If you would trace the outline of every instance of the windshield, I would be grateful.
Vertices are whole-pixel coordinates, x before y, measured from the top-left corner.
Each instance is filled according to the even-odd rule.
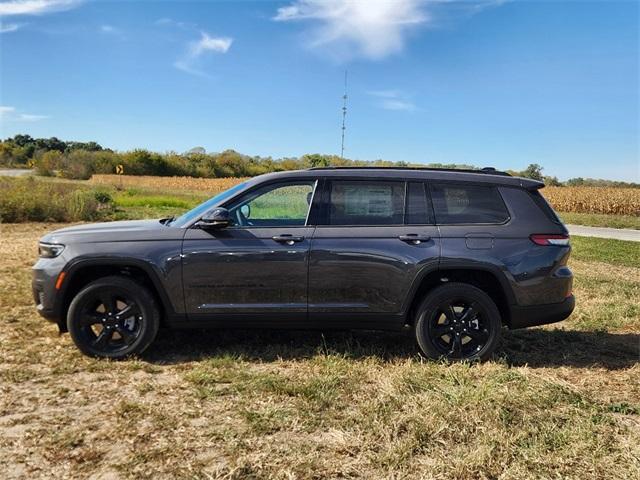
[[[210,209],[220,202],[225,200],[244,188],[247,182],[243,182],[227,190],[222,192],[201,204],[172,221],[170,226],[182,227],[200,217]]]

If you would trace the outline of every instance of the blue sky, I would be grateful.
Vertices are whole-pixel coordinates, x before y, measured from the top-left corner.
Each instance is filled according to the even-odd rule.
[[[328,0],[237,2],[29,0],[0,2],[0,136],[5,137],[19,133],[72,140],[93,140],[115,149],[147,148],[158,151],[185,151],[197,145],[213,152],[231,148],[247,154],[278,157],[340,152],[341,100],[345,67],[350,72],[345,156],[352,158],[474,164],[518,169],[535,162],[544,166],[546,173],[564,179],[577,176],[640,181],[639,122],[639,2],[481,1],[454,2],[409,0],[358,1]]]

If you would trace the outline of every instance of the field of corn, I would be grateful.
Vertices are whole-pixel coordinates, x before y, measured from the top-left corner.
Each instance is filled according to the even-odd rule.
[[[640,216],[640,189],[604,187],[546,187],[542,190],[543,194],[557,211],[564,212],[610,214]]]
[[[183,191],[201,191],[210,193],[212,195],[230,188],[235,185],[244,181],[248,180],[248,178],[211,178],[177,177],[141,176],[127,175],[94,174],[88,182],[95,184],[104,185],[109,185],[126,188],[138,188],[158,190]]]
[[[541,192],[558,212],[564,212],[619,215],[640,216],[640,189],[604,187],[545,187]],[[156,190],[193,191],[201,191],[215,194],[247,179],[243,178],[209,178],[173,177],[100,175],[94,175],[89,182],[97,184],[121,186],[125,188],[147,188]]]

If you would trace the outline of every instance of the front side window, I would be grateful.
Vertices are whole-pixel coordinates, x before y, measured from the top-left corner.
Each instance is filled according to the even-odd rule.
[[[502,223],[509,218],[509,214],[499,193],[496,188],[485,186],[463,185],[436,184],[431,186],[433,206],[437,224],[495,224]]]
[[[330,190],[329,225],[399,225],[403,224],[405,187],[404,182],[348,181],[332,181]]]
[[[227,207],[236,226],[247,227],[270,227],[293,226],[304,226],[309,212],[316,181],[304,181],[292,183],[268,185],[248,193]]]

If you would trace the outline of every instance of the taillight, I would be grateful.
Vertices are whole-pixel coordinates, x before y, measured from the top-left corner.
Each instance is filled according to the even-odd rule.
[[[565,246],[569,245],[569,235],[557,234],[533,234],[529,237],[535,244],[545,246],[549,246],[553,245],[558,246]]]

